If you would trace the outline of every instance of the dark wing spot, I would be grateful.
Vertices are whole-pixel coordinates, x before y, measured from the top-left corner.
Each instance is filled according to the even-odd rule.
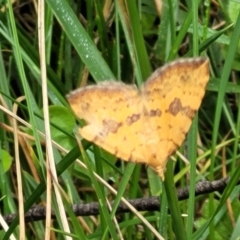
[[[179,98],[175,98],[174,100],[169,106],[168,112],[175,116],[180,112],[184,115],[191,119],[193,118],[196,112],[196,111],[188,106],[183,107],[180,99]]]
[[[139,120],[140,116],[140,114],[134,114],[132,115],[127,117],[126,122],[127,125],[129,126],[133,124],[135,122]]]
[[[182,106],[181,101],[179,98],[175,98],[174,100],[169,106],[168,112],[175,116],[182,110]]]
[[[110,133],[114,133],[113,134],[117,133],[117,132],[120,126],[121,128],[122,124],[123,123],[120,123],[110,119],[111,120],[106,120],[105,118],[102,122],[103,128],[101,132],[100,131],[100,136],[105,137]]]
[[[151,110],[149,115],[152,117],[158,116],[159,117],[160,117],[162,113],[160,109],[158,108],[159,109]]]

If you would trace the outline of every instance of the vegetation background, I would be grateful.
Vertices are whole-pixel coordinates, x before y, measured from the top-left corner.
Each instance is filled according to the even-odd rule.
[[[239,52],[240,6],[239,1],[201,1],[147,0],[131,1],[117,0],[93,1],[52,0],[42,1],[2,1],[0,3],[0,173],[0,222],[4,229],[0,230],[0,239],[173,239],[240,239],[239,198],[239,146],[240,106],[239,102],[240,62]],[[76,125],[76,120],[70,109],[65,97],[71,90],[86,84],[107,80],[121,79],[126,82],[140,85],[150,74],[153,70],[167,62],[182,57],[200,56],[208,56],[211,66],[211,79],[199,115],[195,119],[182,150],[191,164],[186,164],[176,156],[177,162],[169,161],[166,174],[166,180],[163,184],[159,178],[151,169],[144,166],[121,162],[92,144],[82,141],[83,150],[81,155],[73,130]],[[124,198],[128,199],[147,198],[151,196],[157,196],[161,202],[159,210],[139,212],[133,209],[127,213],[115,214],[119,202]],[[194,193],[196,182],[207,180],[211,182],[228,176],[232,176],[224,191],[207,194],[196,197]],[[100,215],[75,217],[70,204],[90,203],[99,201]],[[24,212],[35,204],[46,206],[46,220],[24,223]],[[174,185],[177,189],[189,185],[189,199],[178,202]],[[19,212],[18,216],[9,227],[4,224],[3,215]],[[51,206],[56,214],[56,220],[51,220]],[[108,201],[114,201],[111,212],[108,209]],[[94,171],[106,181],[100,180],[95,176]]]

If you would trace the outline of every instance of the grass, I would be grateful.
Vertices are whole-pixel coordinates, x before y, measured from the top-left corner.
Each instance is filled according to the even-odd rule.
[[[25,237],[25,239],[50,239],[50,234],[57,239],[69,238],[76,239],[162,239],[206,239],[236,239],[239,235],[239,204],[238,199],[240,171],[238,165],[240,112],[239,107],[239,50],[240,26],[239,3],[226,3],[219,1],[219,5],[208,2],[182,2],[177,6],[174,1],[163,1],[161,13],[154,1],[80,1],[76,2],[48,0],[45,6],[45,15],[40,15],[44,9],[34,9],[34,2],[18,2],[6,8],[5,3],[1,3],[0,22],[0,125],[0,200],[0,212],[2,216],[16,212],[27,211],[33,204],[46,205],[47,211],[46,221],[36,221],[24,225],[23,214],[14,220],[10,227],[0,231],[0,238],[4,239]],[[117,161],[115,157],[84,140],[77,142],[74,133],[76,122],[65,97],[70,91],[87,83],[121,79],[128,83],[136,83],[139,87],[153,70],[167,62],[181,57],[200,56],[208,56],[211,66],[211,77],[202,106],[192,125],[185,144],[180,150],[186,155],[191,164],[187,165],[177,157],[177,162],[168,161],[166,180],[163,184],[152,169],[139,165]],[[148,211],[140,212],[132,208],[128,213],[116,214],[117,207],[123,198],[134,199],[158,195],[161,204],[159,211]],[[204,180],[214,181],[228,176],[232,176],[224,192],[215,192],[196,197],[194,193],[195,183]],[[100,214],[96,216],[75,217],[69,205],[80,203],[89,203],[99,201]],[[181,202],[177,200],[175,189],[189,185],[189,199]],[[45,37],[37,25],[37,17],[45,23]],[[53,222],[50,221],[50,206],[54,210],[57,216]],[[51,135],[48,135],[48,122],[47,111],[49,116]],[[39,49],[38,34],[44,41]],[[107,203],[114,200],[111,212]],[[18,126],[12,121],[18,116]],[[47,133],[46,139],[40,132]],[[46,79],[43,66],[46,66]]]

